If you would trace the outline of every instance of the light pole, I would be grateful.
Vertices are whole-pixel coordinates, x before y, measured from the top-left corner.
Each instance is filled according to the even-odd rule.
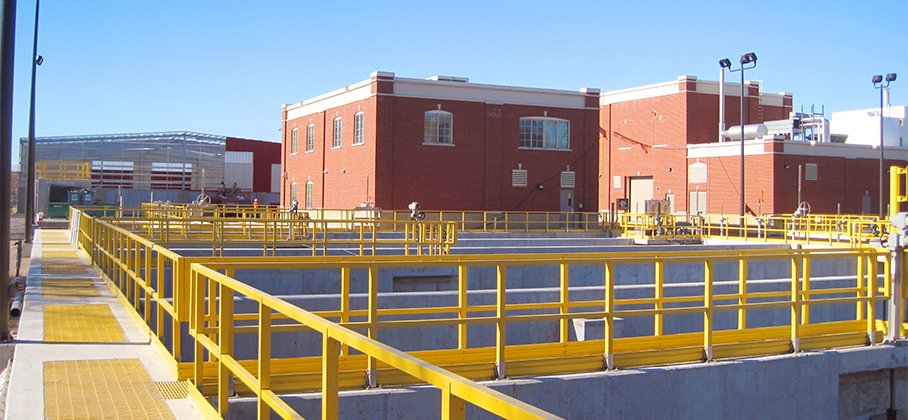
[[[896,73],[890,73],[885,76],[885,84],[883,84],[884,79],[882,75],[875,75],[871,78],[875,88],[880,90],[880,112],[879,116],[880,124],[880,146],[879,169],[879,212],[881,219],[886,217],[884,205],[884,179],[885,172],[884,165],[884,127],[883,122],[884,90],[888,90],[890,82],[896,80]]]
[[[754,52],[750,52],[741,56],[740,61],[741,66],[736,69],[730,69],[731,61],[726,58],[719,61],[721,68],[729,68],[729,72],[740,72],[741,76],[740,130],[741,131],[740,146],[740,222],[742,227],[744,226],[745,204],[745,151],[744,147],[745,125],[745,99],[746,93],[744,81],[744,76],[745,70],[754,68],[756,65],[757,57]]]
[[[43,57],[37,54],[38,40],[39,6],[41,0],[36,0],[35,11],[35,17],[31,79],[30,104],[28,135],[26,195],[25,234],[25,242],[30,243],[33,239],[35,215],[36,210],[35,189],[36,176],[35,171],[35,111],[36,81],[36,67],[43,63]]]

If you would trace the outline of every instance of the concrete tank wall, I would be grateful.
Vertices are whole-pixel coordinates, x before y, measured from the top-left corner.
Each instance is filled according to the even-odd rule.
[[[758,358],[581,374],[485,382],[487,386],[565,418],[574,419],[643,419],[664,418],[687,419],[745,419],[794,418],[801,419],[872,418],[886,414],[891,402],[902,419],[908,409],[908,345],[902,341],[899,346],[886,345]],[[340,392],[340,419],[416,419],[437,418],[440,411],[440,392],[431,386]],[[283,395],[284,400],[305,417],[318,417],[320,412],[320,394]],[[228,419],[251,418],[255,417],[255,401],[247,398],[232,400]],[[486,412],[468,404],[467,419],[496,418]]]

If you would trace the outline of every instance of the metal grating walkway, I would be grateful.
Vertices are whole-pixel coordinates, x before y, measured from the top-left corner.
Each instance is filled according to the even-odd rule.
[[[92,419],[96,418],[127,419],[145,418],[150,419],[174,419],[161,394],[138,359],[109,360],[49,361],[43,363],[44,377],[44,385],[45,419]]]
[[[69,241],[69,232],[41,229],[36,232],[23,311],[20,319],[18,340],[29,344],[18,346],[14,357],[6,409],[6,419],[195,419],[201,416],[187,396],[186,383],[178,382],[175,369],[148,340],[147,332],[133,319],[134,309],[124,304],[104,283],[104,279],[87,263],[84,253],[74,251]]]
[[[44,341],[49,342],[64,342],[68,343],[87,342],[104,342],[108,343],[125,342],[126,338],[120,325],[114,316],[109,306],[101,304],[94,304],[90,305],[50,305],[44,306]]]

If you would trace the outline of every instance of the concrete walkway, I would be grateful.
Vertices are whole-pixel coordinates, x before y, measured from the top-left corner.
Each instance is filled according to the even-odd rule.
[[[171,391],[181,387],[167,361],[168,356],[151,344],[145,329],[128,313],[131,309],[120,302],[92,267],[83,252],[75,252],[69,242],[69,231],[41,229],[36,231],[28,277],[28,285],[12,367],[6,411],[6,419],[101,418],[172,418],[184,419],[201,418],[189,399]]]

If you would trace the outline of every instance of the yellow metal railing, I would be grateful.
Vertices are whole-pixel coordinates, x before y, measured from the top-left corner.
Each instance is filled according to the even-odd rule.
[[[465,418],[467,401],[503,418],[555,418],[556,416],[511,397],[471,381],[323,318],[287,302],[269,295],[216,271],[194,263],[191,269],[192,308],[190,316],[190,334],[195,340],[195,356],[193,364],[193,382],[198,386],[205,386],[205,350],[210,361],[217,364],[217,406],[219,414],[226,416],[228,412],[229,385],[231,377],[238,380],[257,397],[258,418],[267,418],[271,409],[284,418],[298,417],[297,413],[276,394],[272,387],[271,347],[272,333],[289,324],[274,325],[271,319],[278,318],[292,321],[321,334],[322,348],[321,367],[322,419],[338,419],[338,394],[345,381],[341,374],[341,346],[352,348],[365,353],[372,376],[379,365],[390,367],[441,390],[442,418]],[[238,332],[238,318],[234,312],[235,297],[241,296],[259,303],[255,314],[258,358],[255,368],[249,369],[233,356],[235,336]]]
[[[888,230],[888,221],[880,222],[877,216],[827,215],[816,214],[801,216],[767,216],[705,215],[639,214],[626,213],[620,215],[619,222],[623,236],[642,239],[683,239],[694,238],[739,239],[756,241],[836,245],[863,246],[874,240],[879,240],[885,236]]]
[[[458,231],[475,232],[589,232],[602,231],[607,218],[606,213],[588,212],[534,212],[512,211],[465,211],[461,210],[435,211],[425,211],[425,222],[448,222],[456,224]],[[366,220],[383,222],[381,228],[400,231],[411,221],[409,211],[401,210],[361,209],[305,209],[292,213],[286,208],[261,206],[257,208],[247,205],[210,205],[203,208],[194,205],[148,203],[141,205],[149,218],[155,214],[179,218],[189,218],[191,213],[202,214],[214,217],[223,217],[245,219],[267,219],[306,218],[314,220],[345,220],[353,223]]]
[[[590,371],[610,368],[708,360],[720,358],[782,353],[794,350],[877,343],[887,323],[877,319],[875,304],[891,296],[891,263],[884,250],[864,249],[721,251],[682,252],[663,255],[644,253],[453,256],[322,257],[302,260],[294,257],[182,257],[126,229],[78,212],[80,246],[90,254],[94,263],[149,327],[157,342],[166,342],[182,378],[192,378],[203,393],[213,381],[220,393],[231,375],[240,379],[236,389],[257,394],[260,405],[287,414],[276,393],[323,389],[331,400],[335,389],[367,385],[427,382],[452,393],[442,405],[460,413],[463,399],[495,413],[501,412],[473,391],[449,391],[461,380],[437,371],[417,369],[422,363],[442,367],[469,379]],[[234,272],[261,269],[336,269],[340,274],[339,304],[335,310],[309,312],[248,286],[232,276]],[[377,272],[384,269],[448,267],[457,271],[456,302],[451,305],[401,308],[379,307]],[[234,359],[231,346],[234,335],[254,333],[264,336],[269,329],[273,332],[311,330],[320,334],[328,349],[339,348],[337,357],[318,357]],[[432,349],[409,354],[420,361],[374,341],[382,329],[431,327],[453,327],[458,341],[456,349]],[[506,281],[510,268],[558,267],[558,300],[516,304],[505,297],[517,290]],[[787,290],[751,289],[747,265],[760,260],[788,264],[791,272]],[[570,268],[590,265],[602,267],[602,299],[571,300]],[[558,342],[515,345],[505,339],[509,324],[557,322]],[[852,280],[846,287],[823,288],[811,274],[811,264],[827,258],[854,260],[854,271],[837,273]],[[651,296],[620,296],[618,269],[623,266],[638,267],[652,265]],[[494,304],[469,303],[468,272],[484,267],[495,270]],[[700,293],[671,294],[665,276],[677,263],[702,267],[702,274],[687,280],[701,286]],[[605,339],[571,343],[568,332],[571,318],[597,318],[605,320]],[[652,318],[652,335],[618,338],[614,332],[617,318]],[[854,305],[853,318],[845,321],[818,322],[810,317],[810,308],[828,305]],[[790,313],[788,325],[748,327],[748,315],[780,307]],[[350,270],[368,270],[369,284],[365,307],[355,307],[351,298]],[[703,321],[699,332],[671,332],[664,329],[667,319],[685,314],[699,314]],[[493,325],[497,334],[493,347],[469,347],[466,332],[480,325]],[[180,351],[181,327],[188,322],[197,352],[189,363]],[[256,301],[260,307],[255,313],[235,313],[228,298],[238,294]],[[720,264],[738,264],[738,278],[716,278],[715,268]],[[716,327],[715,316],[724,313],[735,313],[737,328]],[[737,292],[716,292],[722,282],[734,282]],[[200,356],[199,347],[212,354],[206,362]],[[256,366],[266,364],[267,379]],[[170,324],[171,337],[165,337],[165,324]],[[285,320],[278,325],[267,324],[276,319]],[[350,347],[366,354],[352,354]],[[371,373],[364,381],[360,372]]]
[[[37,170],[36,174],[39,179],[68,180],[82,180],[91,178],[91,166],[90,162],[80,161],[66,161],[42,160],[37,162]]]

